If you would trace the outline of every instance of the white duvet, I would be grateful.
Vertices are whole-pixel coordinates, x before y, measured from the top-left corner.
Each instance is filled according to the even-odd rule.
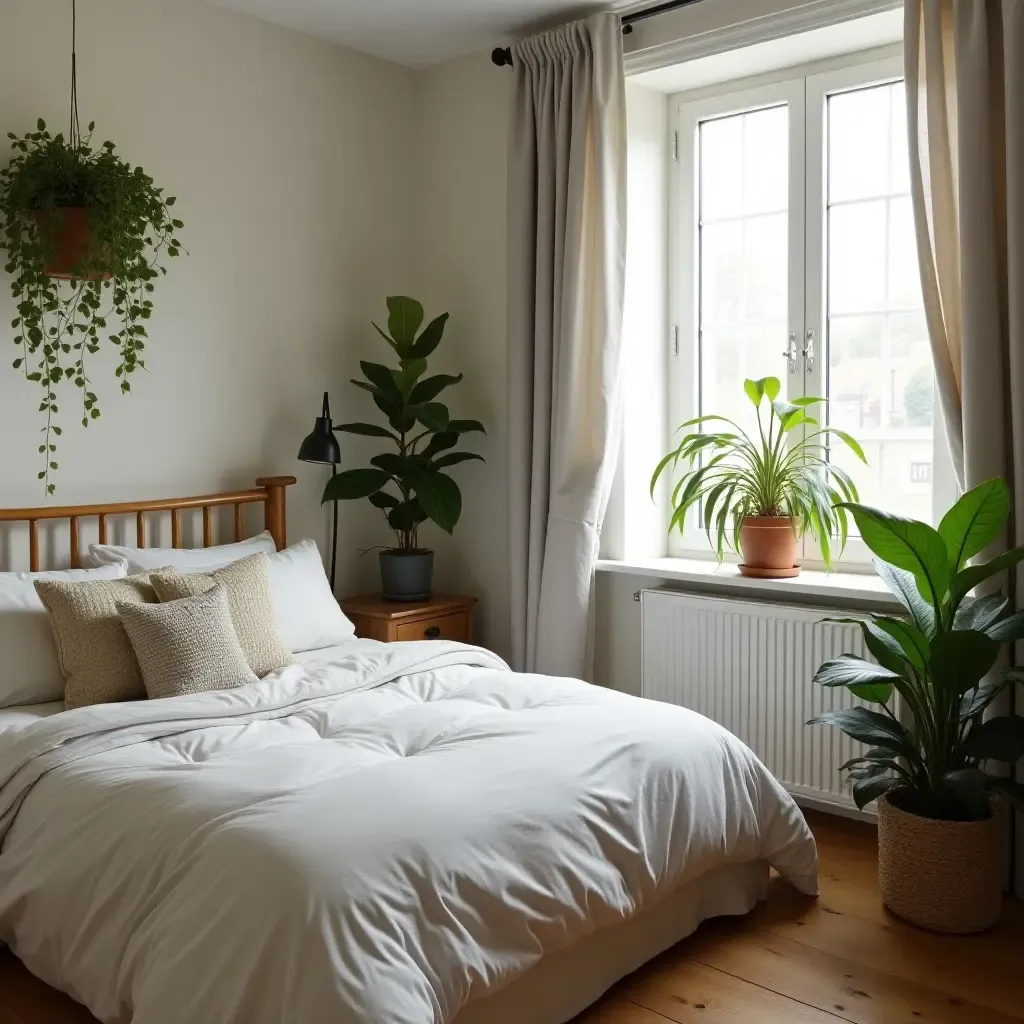
[[[0,933],[33,972],[84,1002],[103,1021],[188,1024],[448,1024],[469,1001],[497,991],[543,958],[655,905],[678,887],[723,864],[765,860],[808,894],[817,890],[815,845],[795,804],[748,749],[720,727],[692,712],[562,679],[514,674],[488,652],[449,643],[378,644],[357,642],[238,690],[69,711],[20,730],[0,747]]]

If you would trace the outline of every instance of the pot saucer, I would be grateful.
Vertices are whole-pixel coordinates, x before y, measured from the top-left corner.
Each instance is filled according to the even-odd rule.
[[[801,571],[801,567],[797,565],[788,568],[774,569],[748,566],[741,563],[738,567],[741,574],[747,577],[769,579],[782,579],[793,578],[799,575]]]

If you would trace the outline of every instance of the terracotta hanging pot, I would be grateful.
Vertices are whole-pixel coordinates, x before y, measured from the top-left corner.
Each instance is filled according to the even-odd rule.
[[[85,207],[56,207],[52,214],[48,211],[39,211],[35,216],[42,239],[52,238],[52,245],[48,252],[44,272],[53,279],[74,280],[84,276],[74,271],[80,269],[92,252],[93,240],[88,211]],[[110,274],[94,275],[96,279],[108,279]]]
[[[797,576],[801,569],[796,565],[797,545],[797,535],[794,520],[790,517],[748,516],[743,519],[740,535],[740,547],[744,562],[739,566],[741,574],[752,577],[767,578],[785,578]]]
[[[965,934],[983,931],[998,923],[1002,908],[1001,822],[996,814],[983,821],[946,821],[926,818],[901,809],[884,795],[878,799],[879,881],[884,904],[896,915],[917,926],[937,932]]]

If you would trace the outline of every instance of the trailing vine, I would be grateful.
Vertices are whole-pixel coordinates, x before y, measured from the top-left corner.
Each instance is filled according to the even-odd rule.
[[[152,315],[154,282],[166,272],[161,257],[176,257],[182,250],[175,233],[184,224],[170,214],[176,198],[166,197],[145,172],[121,159],[110,141],[93,151],[91,144],[92,123],[84,137],[78,133],[73,115],[73,140],[51,134],[41,118],[35,131],[21,137],[9,132],[14,157],[0,173],[0,245],[9,254],[4,269],[10,275],[16,315],[11,322],[18,353],[12,365],[42,389],[39,411],[46,414],[43,443],[38,448],[45,462],[38,475],[49,495],[56,489],[49,475],[58,468],[56,438],[60,436],[58,385],[71,381],[80,390],[83,427],[100,416],[99,402],[88,372],[89,357],[97,353],[104,337],[119,350],[115,374],[123,394],[131,391],[130,376],[145,365],[146,323]],[[47,273],[47,264],[54,259],[68,217],[74,208],[86,210],[90,242],[74,267],[72,280],[61,280]]]

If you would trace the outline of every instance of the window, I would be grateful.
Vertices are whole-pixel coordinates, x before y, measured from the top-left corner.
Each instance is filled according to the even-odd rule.
[[[672,316],[678,342],[673,346],[670,397],[672,427],[699,414],[718,413],[753,427],[755,412],[741,389],[744,377],[777,376],[788,398],[817,394],[829,399],[824,413],[830,424],[850,431],[862,443],[870,464],[866,467],[841,445],[832,454],[854,477],[864,502],[931,523],[950,501],[948,459],[936,409],[934,378],[921,298],[909,188],[904,93],[899,60],[849,65],[838,70],[689,102],[676,100],[678,161],[673,180],[671,248]],[[697,511],[682,536],[673,537],[673,554],[707,548]],[[854,538],[846,551],[848,559],[864,560],[867,550]],[[804,557],[814,561],[817,551],[806,549]]]

